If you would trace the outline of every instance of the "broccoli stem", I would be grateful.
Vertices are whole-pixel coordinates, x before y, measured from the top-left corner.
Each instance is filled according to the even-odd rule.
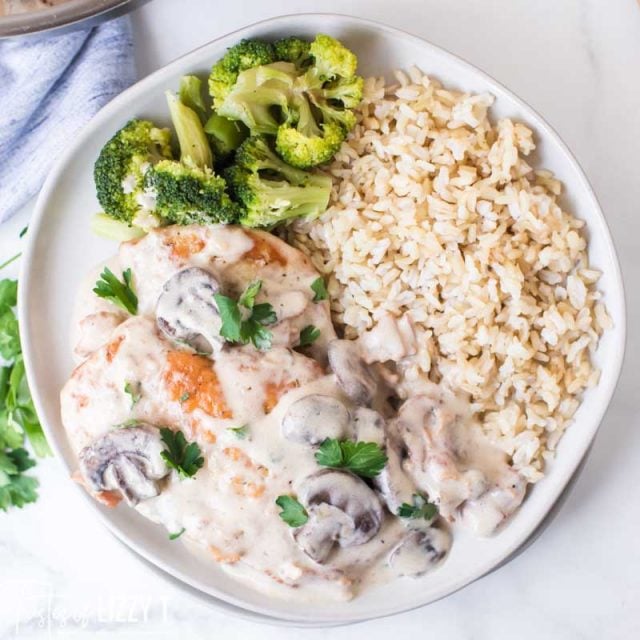
[[[103,213],[99,213],[94,215],[91,221],[91,228],[92,232],[101,237],[115,241],[122,242],[143,237],[146,233],[140,228],[115,219],[108,215]]]
[[[179,143],[181,155],[181,161],[186,164],[194,166],[201,169],[213,167],[213,155],[201,122],[197,113],[187,106],[171,91],[166,91],[166,96],[173,125],[176,131]]]

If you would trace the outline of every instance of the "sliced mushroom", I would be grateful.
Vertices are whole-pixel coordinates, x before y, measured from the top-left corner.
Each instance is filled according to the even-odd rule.
[[[329,504],[323,503],[308,508],[309,518],[308,522],[294,534],[297,543],[300,547],[311,559],[320,564],[326,561],[338,540],[347,539],[353,536],[354,528],[354,520],[340,509]]]
[[[365,364],[360,355],[358,346],[354,341],[337,339],[328,344],[328,358],[331,369],[336,376],[338,384],[345,394],[355,403],[366,406],[371,406],[378,389],[378,382],[370,367]]]
[[[403,503],[412,504],[413,497],[417,490],[415,483],[404,470],[402,466],[403,453],[401,444],[394,437],[387,438],[386,447],[387,463],[381,472],[374,479],[374,484],[391,514],[397,515],[400,507]]]
[[[388,562],[390,566],[398,576],[405,576],[418,577],[435,568],[446,556],[451,546],[451,538],[448,532],[434,527],[423,529],[410,529],[405,536],[392,550],[389,556]]]
[[[188,345],[200,353],[208,355],[222,348],[224,341],[219,334],[221,320],[213,296],[220,291],[220,284],[209,271],[196,267],[190,267],[177,273],[165,283],[156,307],[156,322],[161,331],[171,339]]]
[[[366,543],[379,531],[383,517],[382,505],[374,492],[359,478],[346,472],[328,469],[316,473],[306,478],[301,485],[298,494],[310,515],[310,520],[293,534],[301,549],[318,563],[326,562],[335,544],[343,547],[350,547]]]
[[[139,502],[155,496],[159,494],[158,481],[170,472],[161,456],[163,448],[158,429],[148,425],[133,426],[112,430],[83,449],[79,454],[79,467],[90,489],[97,492],[114,490],[120,492],[130,506],[134,506]]]
[[[348,410],[340,400],[329,396],[317,394],[311,394],[296,401],[289,407],[282,421],[281,427],[283,436],[289,440],[303,444],[318,444],[329,438],[345,438],[350,436],[350,418]]]

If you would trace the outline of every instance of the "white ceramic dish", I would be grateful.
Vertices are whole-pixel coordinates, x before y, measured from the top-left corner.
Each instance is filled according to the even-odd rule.
[[[290,606],[288,601],[269,598],[234,580],[215,566],[203,564],[181,546],[167,540],[166,532],[125,507],[109,510],[92,501],[93,509],[114,534],[144,558],[186,584],[227,603],[271,617],[304,624],[338,624],[384,616],[424,605],[459,589],[503,562],[533,533],[562,492],[592,442],[615,387],[623,359],[625,335],[624,293],[617,258],[601,209],[580,167],[554,131],[528,106],[488,76],[450,54],[418,38],[388,27],[352,17],[313,14],[281,17],[253,25],[219,39],[179,59],[140,82],[107,105],[78,136],[64,156],[59,159],[42,190],[30,228],[28,249],[23,263],[19,307],[27,372],[39,415],[55,453],[70,472],[76,464],[59,417],[58,393],[72,368],[68,342],[70,314],[77,285],[89,267],[116,251],[114,244],[90,235],[89,218],[98,209],[92,181],[92,165],[103,143],[132,116],[146,117],[168,124],[163,90],[177,86],[180,76],[187,72],[204,74],[228,47],[245,37],[275,38],[292,34],[311,36],[321,31],[339,37],[359,55],[362,75],[389,75],[392,70],[415,64],[452,87],[472,92],[488,91],[497,96],[492,118],[508,116],[523,121],[534,129],[538,147],[534,164],[553,170],[566,186],[565,207],[589,223],[591,263],[604,272],[600,285],[615,327],[603,337],[595,359],[602,372],[600,384],[588,392],[576,416],[576,424],[566,432],[546,478],[537,484],[508,526],[492,539],[456,538],[450,557],[439,570],[418,580],[405,579],[367,592],[350,602]]]

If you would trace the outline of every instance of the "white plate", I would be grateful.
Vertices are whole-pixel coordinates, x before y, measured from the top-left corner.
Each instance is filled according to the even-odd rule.
[[[605,272],[599,284],[616,327],[604,335],[595,358],[602,371],[600,384],[586,394],[573,425],[563,438],[555,461],[549,465],[547,477],[536,485],[517,514],[503,531],[489,539],[457,538],[449,558],[440,569],[419,580],[404,579],[366,592],[350,602],[291,606],[287,601],[270,598],[231,578],[215,566],[205,565],[178,544],[168,542],[166,532],[125,507],[109,510],[91,500],[95,512],[112,532],[144,558],[191,586],[224,601],[264,615],[307,624],[332,624],[363,620],[411,609],[439,599],[480,577],[509,557],[534,531],[563,490],[592,441],[612,395],[622,363],[625,335],[624,293],[616,254],[601,209],[580,167],[557,135],[531,108],[485,74],[448,53],[416,37],[382,25],[350,17],[314,14],[281,17],[253,25],[217,40],[189,54],[144,79],[111,102],[85,128],[56,165],[41,192],[30,228],[29,243],[21,275],[19,310],[27,372],[37,408],[53,450],[71,473],[76,464],[59,418],[59,391],[72,369],[67,336],[75,290],[88,268],[115,252],[115,245],[91,235],[88,220],[98,209],[92,179],[92,166],[103,143],[131,117],[148,117],[162,124],[169,124],[163,90],[177,87],[180,76],[186,73],[207,74],[212,63],[241,38],[256,37],[271,39],[293,34],[310,37],[322,31],[342,40],[359,55],[362,75],[390,75],[391,70],[415,65],[443,81],[447,86],[472,92],[490,92],[497,98],[491,113],[493,118],[509,116],[533,127],[538,147],[533,164],[553,170],[566,186],[565,207],[589,223],[591,264]]]

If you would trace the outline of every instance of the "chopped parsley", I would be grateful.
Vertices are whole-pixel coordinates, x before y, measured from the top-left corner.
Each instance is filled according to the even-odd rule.
[[[169,537],[169,540],[173,540],[171,541],[178,539],[186,530],[187,529],[183,527],[181,530],[175,533],[170,533],[168,537]]]
[[[298,346],[303,347],[308,346],[312,344],[317,340],[321,333],[319,329],[313,325],[308,325],[303,328],[300,333],[299,342]]]
[[[403,503],[398,509],[397,514],[399,517],[415,519],[423,518],[426,520],[431,520],[438,514],[438,507],[434,504],[429,502],[423,495],[417,493],[412,496],[413,504]]]
[[[136,419],[130,419],[126,421],[115,425],[114,424],[114,428],[128,428],[137,426],[140,422]]]
[[[311,285],[311,288],[314,293],[313,302],[319,302],[328,299],[328,294],[325,283],[322,277],[318,277]]]
[[[138,299],[132,285],[132,273],[130,268],[122,272],[123,281],[118,280],[108,267],[105,267],[93,290],[96,295],[108,300],[122,309],[133,315],[137,314],[138,304]]]
[[[320,465],[332,468],[341,468],[346,469],[359,476],[367,478],[373,478],[381,472],[387,461],[387,456],[379,445],[375,443],[346,440],[326,439],[321,445],[315,455],[316,460]]]
[[[281,509],[279,515],[281,519],[291,527],[298,527],[304,525],[308,520],[308,513],[300,502],[294,497],[287,495],[281,495],[274,501]]]
[[[221,294],[215,294],[214,296],[222,322],[219,334],[228,341],[243,344],[252,343],[257,349],[264,350],[271,348],[272,334],[266,327],[277,322],[277,317],[271,304],[267,303],[255,304],[255,300],[262,286],[262,281],[258,280],[249,284],[237,302],[230,298]]]
[[[185,402],[189,399],[191,394],[189,392],[185,392],[180,396],[179,401],[181,403]]]
[[[246,439],[248,435],[248,425],[246,424],[239,427],[235,427],[226,429],[231,432],[239,439]]]
[[[131,399],[131,407],[133,408],[140,400],[142,396],[141,389],[141,384],[139,381],[135,382],[126,381],[124,387],[125,393],[129,395]]]
[[[202,457],[200,448],[196,442],[187,443],[184,434],[180,431],[174,431],[168,428],[164,427],[160,429],[161,439],[167,448],[161,452],[161,456],[169,467],[176,470],[183,477],[193,477],[196,473],[204,464],[204,458]]]

